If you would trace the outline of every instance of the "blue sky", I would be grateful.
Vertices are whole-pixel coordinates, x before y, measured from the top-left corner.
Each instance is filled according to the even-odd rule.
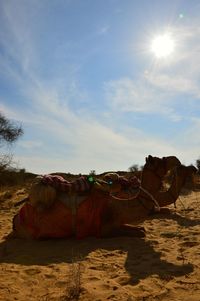
[[[21,122],[25,134],[15,145],[13,151],[19,167],[37,173],[48,173],[58,171],[78,173],[88,173],[93,169],[98,173],[110,170],[126,170],[133,164],[144,165],[145,157],[150,154],[158,156],[176,155],[185,164],[194,164],[200,155],[200,2],[195,0],[172,0],[166,1],[138,0],[0,0],[0,109],[8,118]],[[173,52],[167,57],[157,58],[150,48],[154,38],[168,32],[175,43]]]

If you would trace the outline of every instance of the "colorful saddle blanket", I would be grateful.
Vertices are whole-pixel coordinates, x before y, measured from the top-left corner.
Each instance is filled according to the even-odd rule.
[[[20,233],[20,231],[26,232],[27,236],[34,239],[47,238],[68,238],[74,236],[78,239],[81,239],[90,236],[101,237],[101,230],[102,216],[110,197],[108,195],[97,192],[94,192],[89,196],[82,202],[80,204],[77,209],[76,214],[73,214],[73,211],[62,202],[60,201],[56,202],[50,209],[40,213],[37,209],[27,202],[20,210],[18,214],[14,218],[14,227],[17,232]]]
[[[19,233],[26,233],[26,236],[34,239],[47,238],[68,238],[74,236],[78,239],[81,239],[90,236],[101,237],[102,218],[107,206],[107,205],[111,198],[111,194],[98,190],[94,190],[90,193],[80,198],[70,200],[69,195],[65,193],[70,191],[83,192],[90,190],[91,187],[86,178],[82,177],[71,183],[59,176],[46,175],[42,177],[42,182],[45,184],[51,185],[61,192],[58,195],[58,200],[49,209],[42,212],[39,211],[28,202],[24,204],[17,215],[15,216],[13,221],[15,230]],[[134,178],[128,180],[121,177],[120,179],[122,188],[123,186],[122,192],[129,188],[137,188],[140,184],[138,180]]]
[[[90,188],[90,184],[87,179],[83,176],[80,177],[73,182],[70,182],[66,180],[61,176],[55,175],[43,175],[41,179],[42,183],[49,185],[53,187],[57,190],[64,192],[68,192],[72,190],[78,192],[84,192],[89,190]]]

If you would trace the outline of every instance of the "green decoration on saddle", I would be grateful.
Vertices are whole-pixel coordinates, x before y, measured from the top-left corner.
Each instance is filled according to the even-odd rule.
[[[111,180],[107,181],[108,186],[109,185],[112,185],[114,183],[112,182],[114,181]]]
[[[94,177],[92,176],[88,176],[87,179],[90,183],[94,183],[95,181]]]

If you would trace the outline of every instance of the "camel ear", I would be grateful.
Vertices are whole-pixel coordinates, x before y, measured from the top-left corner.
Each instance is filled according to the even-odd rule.
[[[152,162],[153,158],[150,154],[147,158],[146,156],[146,164],[148,162]]]
[[[147,161],[152,162],[153,160],[153,158],[150,154],[147,159]]]

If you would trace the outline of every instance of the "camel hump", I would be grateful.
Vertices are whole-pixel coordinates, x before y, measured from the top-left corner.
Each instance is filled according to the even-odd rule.
[[[57,175],[45,175],[43,176],[37,177],[33,183],[29,193],[29,202],[32,206],[37,207],[39,211],[42,211],[48,209],[53,206],[53,205],[56,201],[59,193],[62,193],[69,197],[71,193],[76,195],[80,193],[89,191],[90,189],[91,184],[86,180],[88,179],[84,177],[80,177],[73,182],[70,182],[66,180],[61,176]]]
[[[53,187],[58,191],[67,192],[67,193],[72,191],[79,192],[84,192],[89,190],[90,189],[90,185],[86,178],[82,176],[72,182],[70,182],[66,180],[61,176],[57,175],[44,175],[41,180],[42,183],[45,184],[49,185]]]

